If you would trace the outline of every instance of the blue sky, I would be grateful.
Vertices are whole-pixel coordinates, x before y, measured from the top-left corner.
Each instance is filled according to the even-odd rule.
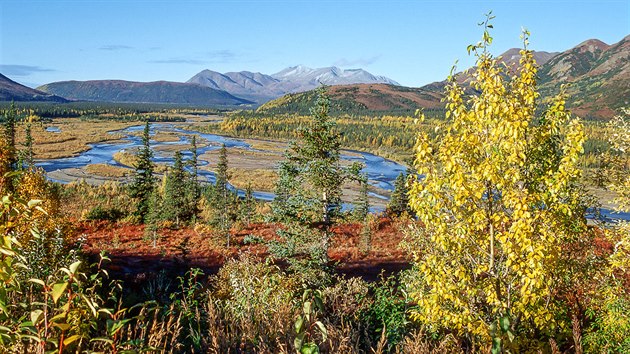
[[[469,67],[473,62],[466,52],[466,46],[480,39],[481,29],[476,25],[490,9],[495,14],[492,52],[497,55],[512,47],[519,47],[521,26],[531,31],[531,49],[548,51],[560,51],[568,49],[587,39],[597,38],[611,45],[630,33],[630,0],[573,1],[545,0],[499,1],[370,1],[328,0],[312,1],[210,1],[198,0],[161,1],[119,0],[115,1],[67,0],[0,0],[0,72],[19,82],[34,85],[63,80],[118,79],[138,81],[185,81],[204,68],[221,72],[247,70],[270,74],[298,64],[314,67],[337,65],[343,68],[363,68],[375,74],[387,76],[406,86],[419,86],[445,78],[456,59],[460,68]]]

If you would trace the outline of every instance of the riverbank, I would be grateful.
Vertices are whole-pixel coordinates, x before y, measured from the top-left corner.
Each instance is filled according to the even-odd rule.
[[[151,128],[151,146],[155,154],[154,162],[158,165],[157,174],[163,174],[165,165],[172,164],[175,151],[183,151],[185,156],[189,155],[191,135],[197,136],[198,144],[199,180],[214,183],[214,171],[217,165],[220,146],[225,143],[227,149],[229,165],[232,176],[229,180],[237,189],[244,190],[251,181],[255,196],[268,201],[277,179],[276,171],[278,163],[284,159],[283,153],[287,147],[287,143],[253,139],[238,139],[188,130],[190,125],[186,123],[152,123]],[[90,149],[74,157],[42,160],[37,163],[49,173],[49,178],[62,183],[66,183],[81,179],[91,184],[101,184],[109,180],[128,182],[124,169],[133,167],[132,159],[121,161],[120,156],[129,155],[141,144],[138,134],[143,125],[132,125],[124,128],[108,132],[120,138],[112,142],[91,144]],[[395,179],[405,167],[396,163],[371,154],[354,151],[342,151],[343,157],[342,163],[347,165],[356,161],[364,163],[370,179],[370,205],[379,210],[384,209]],[[357,199],[360,187],[357,183],[348,182],[342,186],[344,193],[343,203],[351,203]]]

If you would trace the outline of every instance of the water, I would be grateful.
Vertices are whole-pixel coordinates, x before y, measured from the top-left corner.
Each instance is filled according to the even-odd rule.
[[[113,134],[117,133],[125,135],[121,142],[90,144],[90,149],[75,157],[54,159],[39,162],[36,164],[48,172],[69,168],[80,168],[92,164],[107,164],[115,166],[123,166],[113,159],[113,155],[117,152],[136,148],[141,145],[141,138],[132,134],[143,131],[143,125],[129,127],[125,129],[109,132]],[[363,152],[352,151],[353,155],[342,155],[342,159],[350,161],[356,161],[364,163],[366,167],[361,171],[368,174],[368,181],[371,185],[376,186],[388,191],[393,191],[393,182],[399,173],[403,172],[407,169],[393,161],[385,159],[379,156]],[[209,151],[218,150],[223,143],[228,148],[234,148],[248,150],[254,150],[251,145],[242,140],[214,134],[203,133],[177,128],[169,124],[161,124],[157,123],[150,126],[150,135],[154,136],[157,131],[170,131],[178,133],[194,135],[209,142],[207,146],[198,148],[198,154],[201,155]],[[154,150],[154,156],[152,160],[156,163],[173,163],[173,158],[171,154]],[[187,136],[180,136],[179,141],[169,142],[158,142],[151,140],[151,148],[170,145],[182,145],[190,142]],[[214,183],[216,179],[215,175],[212,171],[199,170],[199,180]],[[271,201],[274,197],[274,193],[255,191],[253,196],[260,200]],[[389,197],[374,192],[370,192],[371,196],[384,200]],[[191,157],[191,152],[183,149],[182,154],[185,158]],[[205,166],[209,162],[199,160],[199,166]],[[237,190],[239,195],[244,196],[244,191]]]
[[[138,125],[110,133],[120,133],[124,135],[123,142],[95,144],[90,144],[90,149],[75,157],[55,159],[38,162],[37,165],[41,167],[47,172],[68,168],[80,168],[90,164],[102,163],[117,166],[122,166],[112,158],[114,153],[142,146],[140,137],[131,134],[143,131],[144,125]],[[367,174],[369,184],[387,191],[393,191],[396,177],[406,171],[406,167],[391,160],[365,152],[346,150],[350,153],[342,154],[341,159],[353,162],[360,162],[365,165],[361,172]],[[229,148],[235,148],[247,150],[254,150],[251,145],[242,140],[214,134],[201,133],[174,127],[170,124],[155,123],[150,125],[150,136],[154,135],[156,131],[170,131],[178,133],[194,135],[209,142],[207,146],[198,148],[198,154],[202,155],[206,152],[220,149],[222,144]],[[607,209],[601,209],[600,211],[605,220],[630,220],[630,213],[616,213]],[[173,163],[173,157],[169,154],[155,150],[153,161],[157,163]],[[180,136],[179,141],[171,142],[161,142],[151,141],[151,148],[170,145],[181,145],[189,143],[188,137]],[[199,180],[214,183],[216,179],[214,172],[199,170]],[[274,193],[255,191],[253,194],[256,199],[270,201],[274,199]],[[369,191],[370,196],[386,201],[389,197]],[[191,157],[191,152],[183,149],[182,154],[185,158]],[[199,160],[199,166],[206,166],[208,162]],[[240,196],[244,196],[244,190],[236,190]],[[383,208],[373,208],[372,211],[380,212]],[[344,209],[351,208],[350,204],[343,204]],[[588,218],[593,218],[592,211]],[[233,191],[236,188],[229,186]]]

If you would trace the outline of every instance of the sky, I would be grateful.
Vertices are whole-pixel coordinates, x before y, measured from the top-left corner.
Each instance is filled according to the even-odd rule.
[[[630,33],[630,0],[569,1],[565,0],[480,1],[328,0],[310,1],[222,0],[113,0],[0,0],[0,72],[14,80],[32,87],[53,81],[112,79],[136,81],[185,81],[203,69],[223,72],[244,70],[272,74],[290,66],[362,68],[374,74],[387,76],[403,85],[417,87],[446,78],[457,59],[460,70],[471,66],[475,61],[466,52],[466,46],[481,39],[482,29],[478,24],[490,10],[494,14],[491,52],[497,56],[510,48],[521,46],[520,34],[523,26],[531,32],[530,47],[535,50],[564,51],[588,39],[597,38],[609,44],[617,42]]]

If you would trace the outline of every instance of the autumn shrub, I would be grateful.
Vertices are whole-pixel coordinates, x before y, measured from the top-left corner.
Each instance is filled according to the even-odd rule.
[[[98,270],[89,276],[81,270],[83,261],[75,260],[67,266],[59,266],[55,268],[42,268],[42,264],[37,262],[37,255],[25,254],[23,247],[18,241],[20,231],[10,227],[16,220],[32,226],[28,231],[36,241],[41,237],[34,225],[34,211],[43,212],[38,201],[23,202],[7,196],[3,198],[0,212],[2,240],[0,248],[0,343],[7,352],[42,353],[52,351],[60,353],[74,351],[79,352],[89,348],[93,350],[104,348],[89,340],[98,337],[105,337],[116,347],[107,326],[115,317],[116,310],[107,307],[107,299],[115,295],[117,288],[103,281],[103,274]]]
[[[269,348],[275,348],[278,343],[293,343],[292,331],[296,309],[296,300],[300,285],[298,278],[284,274],[278,267],[258,260],[252,257],[243,256],[240,260],[230,260],[221,269],[212,282],[213,290],[209,295],[208,306],[219,314],[211,333],[212,338],[223,346],[233,347],[244,346],[252,349],[259,344]]]
[[[71,217],[76,219],[97,220],[122,220],[133,221],[132,213],[133,209],[133,200],[130,198],[123,185],[118,182],[109,181],[97,186],[93,186],[87,183],[83,179],[63,186],[61,201],[62,201],[62,211],[67,217]]]
[[[600,244],[607,243],[609,250],[597,250],[604,255],[603,260],[596,271],[591,273],[591,279],[597,280],[596,286],[586,299],[590,300],[586,305],[587,325],[584,329],[584,349],[590,352],[624,353],[630,350],[630,223],[624,220],[611,224],[605,224],[601,225],[602,230]],[[630,212],[630,167],[627,163],[627,153],[630,149],[630,110],[624,107],[619,115],[615,116],[607,125],[608,130],[607,141],[610,145],[608,150],[603,153],[603,158],[606,163],[603,169],[605,177],[605,188],[615,193],[616,211]]]
[[[585,329],[585,333],[583,339],[585,352],[612,353],[626,353],[630,352],[630,295],[617,285],[601,289],[602,293],[602,301],[590,307],[587,311],[587,315],[591,321],[589,327]]]

